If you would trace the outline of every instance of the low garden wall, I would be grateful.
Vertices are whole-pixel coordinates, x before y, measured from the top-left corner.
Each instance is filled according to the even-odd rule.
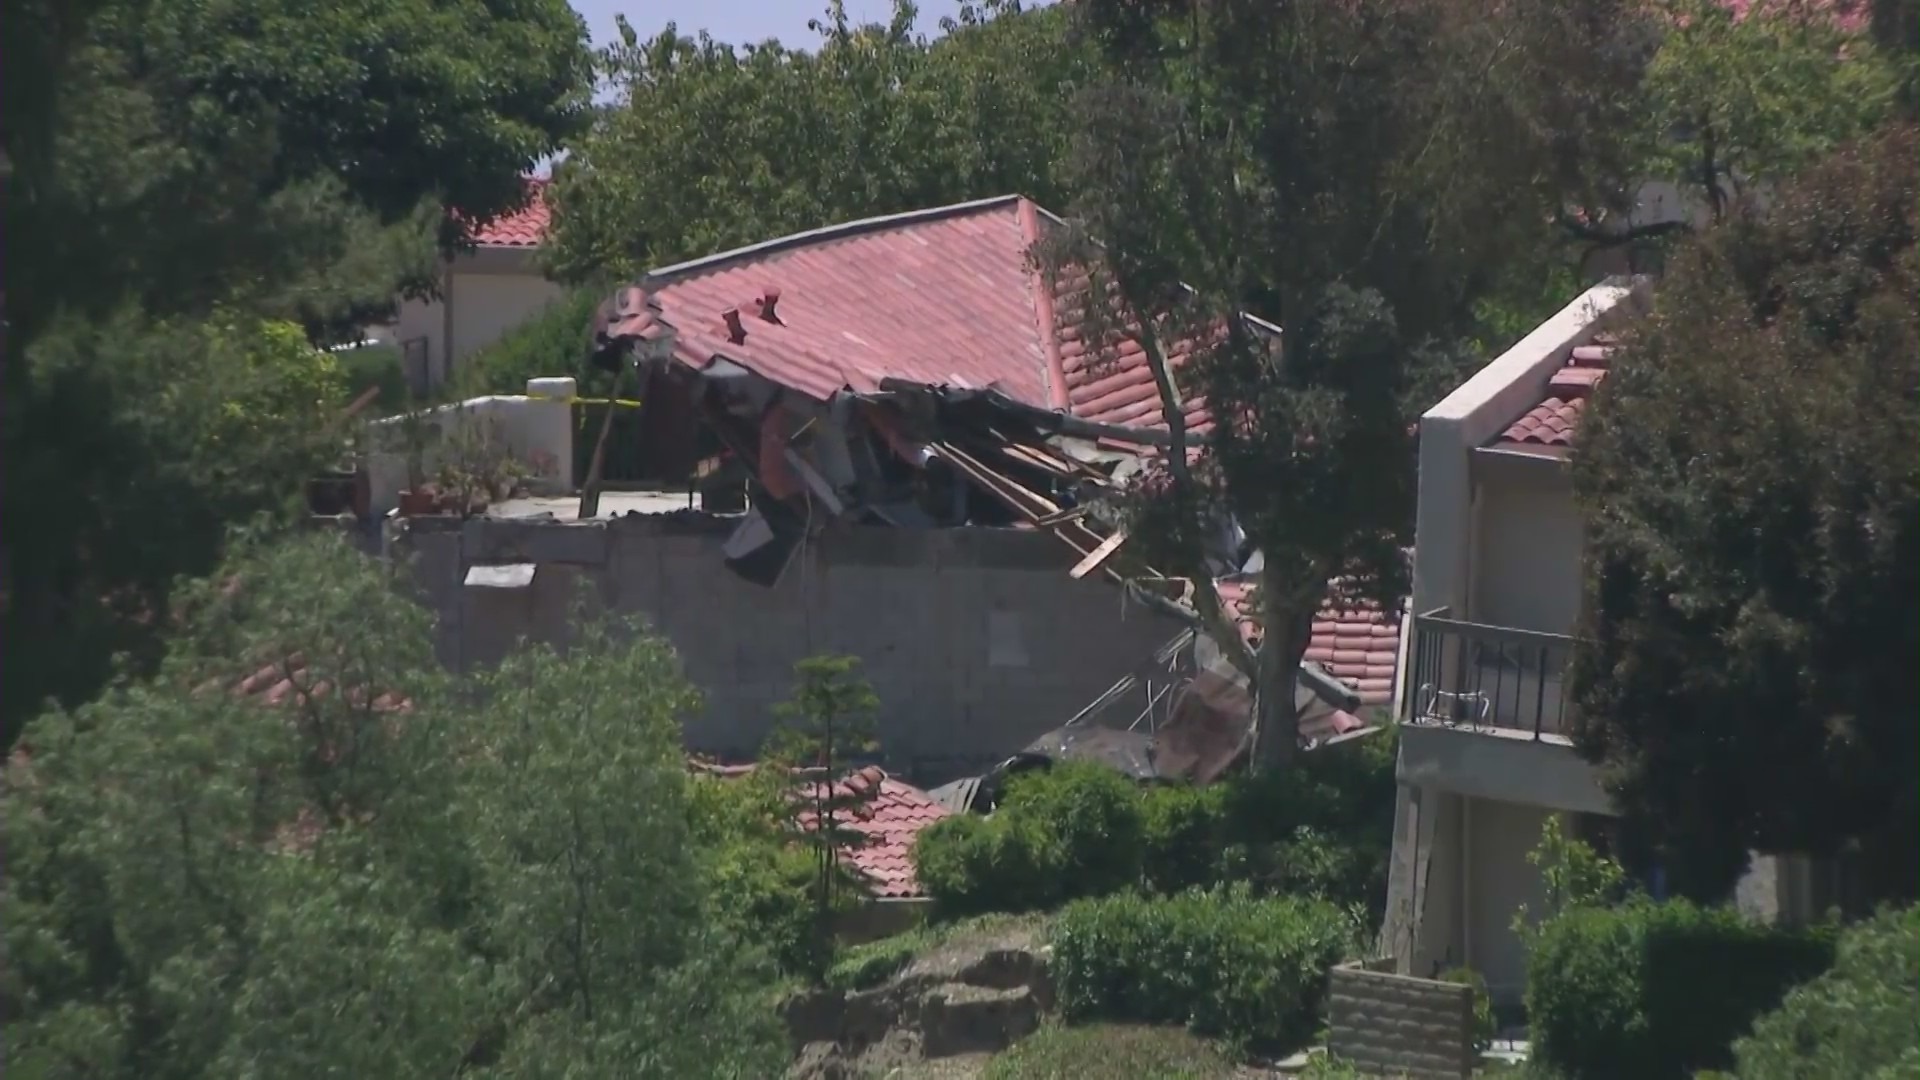
[[[1465,985],[1393,974],[1393,958],[1339,964],[1329,974],[1329,1056],[1364,1072],[1410,1078],[1469,1078],[1478,1056],[1474,1046],[1473,990]]]

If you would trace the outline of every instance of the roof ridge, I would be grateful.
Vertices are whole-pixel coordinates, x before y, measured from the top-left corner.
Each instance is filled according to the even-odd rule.
[[[965,215],[1000,206],[1031,202],[1025,196],[1015,193],[941,206],[855,220],[803,231],[647,271],[640,283],[649,288],[700,272],[720,269],[740,260],[777,254],[785,251],[882,230]]]
[[[1016,204],[1023,239],[1028,249],[1024,270],[1027,275],[1039,339],[1046,365],[1045,378],[1049,405],[1057,411],[1070,412],[1070,400],[1066,382],[1055,299],[1050,275],[1031,258],[1032,247],[1041,239],[1040,213],[1045,212],[1033,201],[1021,196]],[[1048,214],[1056,223],[1061,219]]]

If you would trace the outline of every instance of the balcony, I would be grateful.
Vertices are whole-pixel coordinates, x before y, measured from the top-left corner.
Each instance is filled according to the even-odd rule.
[[[1415,617],[1405,706],[1407,723],[1542,738],[1567,736],[1570,706],[1564,674],[1575,642],[1570,636],[1473,623],[1449,617],[1449,609],[1441,608]]]

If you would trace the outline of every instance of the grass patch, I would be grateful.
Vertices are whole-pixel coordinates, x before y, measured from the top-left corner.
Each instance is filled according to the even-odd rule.
[[[1076,1078],[1152,1078],[1156,1080],[1221,1080],[1235,1075],[1235,1063],[1220,1047],[1176,1027],[1095,1024],[1080,1026],[1049,1025],[990,1060],[983,1080],[1072,1080]]]
[[[912,964],[915,959],[953,942],[969,938],[988,938],[1023,932],[1038,932],[1045,924],[1045,917],[1037,915],[990,914],[974,918],[921,925],[904,933],[847,948],[841,952],[826,973],[826,985],[842,991],[866,990],[881,985]]]

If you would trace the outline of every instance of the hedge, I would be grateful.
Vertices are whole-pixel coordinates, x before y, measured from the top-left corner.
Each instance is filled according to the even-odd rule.
[[[1132,893],[1071,904],[1055,919],[1050,937],[1054,952],[1052,968],[1060,1008],[1067,1018],[1182,1024],[1197,1034],[1224,1038],[1247,1050],[1287,1052],[1309,1041],[1320,1028],[1329,969],[1357,949],[1357,927],[1345,912],[1324,901],[1294,898],[1255,898],[1244,886],[1154,899]]]
[[[1132,886],[1139,878],[1142,840],[1139,793],[1134,782],[1104,766],[1079,761],[1012,778],[1006,799],[991,818],[960,814],[925,829],[915,844],[914,856],[918,880],[946,915],[1012,912],[1049,908],[1078,897],[1100,895]]]
[[[1529,953],[1527,1003],[1535,1058],[1570,1078],[1685,1078],[1700,1070],[1730,1067],[1734,1040],[1745,1033],[1757,1017],[1778,1005],[1790,988],[1823,972],[1834,960],[1834,932],[1826,928],[1795,932],[1758,925],[1725,908],[1704,908],[1685,901],[1657,903],[1641,898],[1616,908],[1578,908],[1543,923]]]
[[[1920,936],[1920,908],[1886,913],[1845,931],[1839,938],[1836,960],[1831,970],[1789,992],[1781,1007],[1756,1021],[1752,1034],[1735,1044],[1736,1075],[1743,1080],[1797,1080],[1808,1077],[1854,1077],[1877,1080],[1920,1076]]]
[[[1023,911],[1135,887],[1162,895],[1238,882],[1250,883],[1259,892],[1312,895],[1344,905],[1366,904],[1376,921],[1382,912],[1392,827],[1395,739],[1387,733],[1317,752],[1278,776],[1237,777],[1201,789],[1185,785],[1141,786],[1102,766],[1079,761],[1012,778],[1007,799],[990,818],[951,818],[924,831],[914,853],[920,881],[946,914]]]

